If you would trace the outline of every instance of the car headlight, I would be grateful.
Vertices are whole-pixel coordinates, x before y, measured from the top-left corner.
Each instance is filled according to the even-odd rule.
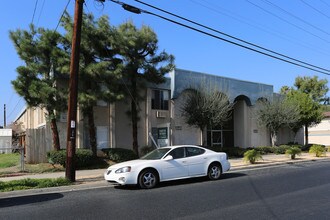
[[[131,167],[129,166],[125,167],[123,167],[116,170],[115,173],[118,173],[116,174],[121,173],[130,172],[131,171]]]

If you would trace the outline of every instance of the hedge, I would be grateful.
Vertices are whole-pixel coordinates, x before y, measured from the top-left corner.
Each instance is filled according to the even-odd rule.
[[[135,151],[127,149],[121,148],[106,148],[101,150],[107,155],[108,159],[112,160],[113,161],[119,163],[117,162],[122,162],[135,159],[138,159],[138,156],[133,152]]]

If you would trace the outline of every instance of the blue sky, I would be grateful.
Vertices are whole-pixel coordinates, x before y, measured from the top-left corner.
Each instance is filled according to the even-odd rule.
[[[330,70],[330,0],[216,0],[143,0],[145,2],[197,22],[239,38],[286,55]],[[105,14],[109,16],[111,25],[118,25],[132,19],[136,26],[148,25],[157,33],[159,41],[159,51],[163,50],[174,55],[177,68],[196,71],[244,80],[274,85],[274,91],[278,92],[283,85],[293,86],[296,76],[315,76],[330,81],[329,76],[273,59],[173,24],[151,15],[145,14],[136,15],[126,11],[113,2],[107,1],[102,5],[94,0],[85,0],[84,12],[92,13],[97,17]],[[9,36],[9,30],[27,29],[32,20],[36,26],[55,29],[68,0],[39,0],[34,14],[36,0],[22,0],[18,2],[2,1],[2,7],[0,33],[1,50],[0,55],[1,76],[0,87],[0,125],[3,125],[3,107],[6,103],[7,111],[7,124],[13,121],[23,109],[25,104],[23,99],[16,94],[10,82],[17,77],[16,68],[24,64],[18,57]],[[167,17],[169,16],[141,4],[132,0],[122,0],[124,2]],[[71,0],[67,10],[73,15],[74,0]]]

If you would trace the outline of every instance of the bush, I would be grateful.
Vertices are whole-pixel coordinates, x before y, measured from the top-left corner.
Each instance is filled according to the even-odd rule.
[[[301,153],[301,149],[297,146],[291,146],[291,147],[287,149],[285,153],[286,153],[286,154],[291,156],[291,159],[295,159],[296,155],[300,155]]]
[[[77,169],[86,168],[94,164],[96,160],[97,159],[93,157],[93,154],[91,150],[85,149],[76,149],[75,160],[75,164]],[[49,163],[54,164],[59,164],[63,166],[64,168],[66,165],[66,150],[61,150],[59,151],[51,151],[47,153],[47,155]]]
[[[255,149],[253,149],[246,151],[244,154],[244,161],[249,162],[252,164],[253,164],[258,160],[262,159],[262,157],[260,153],[260,152]]]
[[[101,150],[106,154],[109,159],[113,161],[119,163],[117,162],[122,162],[135,159],[138,159],[137,155],[132,150],[120,148],[106,148]]]
[[[273,152],[276,154],[285,154],[286,150],[290,148],[290,146],[288,145],[281,145],[277,147],[274,147],[275,151]]]
[[[259,147],[254,148],[262,154],[262,155],[270,153],[274,153],[276,151],[276,147],[268,146],[257,146]]]
[[[203,147],[212,150],[216,152],[223,152],[227,153],[228,157],[232,158],[235,157],[243,157],[247,149],[238,147],[228,147],[210,146],[201,146]]]
[[[143,156],[152,151],[156,148],[152,146],[151,147],[147,146],[143,147],[142,147],[140,151],[141,152],[141,156]]]
[[[321,156],[326,154],[325,146],[324,148],[322,145],[317,145],[315,144],[311,146],[309,150],[309,153],[315,153],[316,158],[317,157],[321,157]]]

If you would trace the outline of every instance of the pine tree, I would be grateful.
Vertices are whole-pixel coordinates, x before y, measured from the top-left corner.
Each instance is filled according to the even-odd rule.
[[[68,55],[62,47],[62,43],[63,39],[59,33],[55,31],[42,28],[37,29],[31,24],[29,30],[18,30],[10,32],[10,37],[13,42],[19,56],[25,63],[25,65],[19,66],[17,70],[18,75],[16,79],[12,81],[14,88],[18,94],[24,98],[29,107],[38,107],[43,108],[47,111],[46,116],[47,120],[50,121],[53,139],[53,147],[56,151],[60,149],[60,145],[56,119],[59,113],[63,111],[66,107],[67,90],[65,88],[57,87],[57,81],[63,78],[63,77],[67,71],[65,67],[69,61]]]
[[[97,154],[97,141],[95,124],[94,119],[94,108],[99,100],[107,102],[112,102],[124,97],[119,91],[118,84],[121,75],[120,66],[121,60],[114,57],[116,54],[112,47],[115,28],[110,26],[108,16],[103,16],[96,20],[92,14],[83,14],[82,30],[80,52],[80,60],[78,97],[79,107],[84,115],[87,119],[89,134],[90,146],[94,156]],[[67,45],[70,47],[73,23],[72,18],[66,13],[62,21],[62,25],[68,33],[66,33]]]
[[[146,89],[146,82],[159,83],[163,83],[165,79],[164,75],[169,72],[174,68],[173,61],[174,63],[174,57],[168,54],[164,51],[157,54],[158,46],[158,40],[156,34],[148,26],[142,26],[140,29],[136,28],[132,22],[128,22],[121,25],[117,28],[117,32],[115,40],[116,44],[120,57],[123,61],[123,66],[122,75],[125,82],[125,86],[130,91],[124,90],[131,99],[130,110],[129,112],[131,117],[132,126],[133,148],[134,152],[138,155],[139,154],[138,145],[138,123],[139,103],[142,99],[139,94]]]

